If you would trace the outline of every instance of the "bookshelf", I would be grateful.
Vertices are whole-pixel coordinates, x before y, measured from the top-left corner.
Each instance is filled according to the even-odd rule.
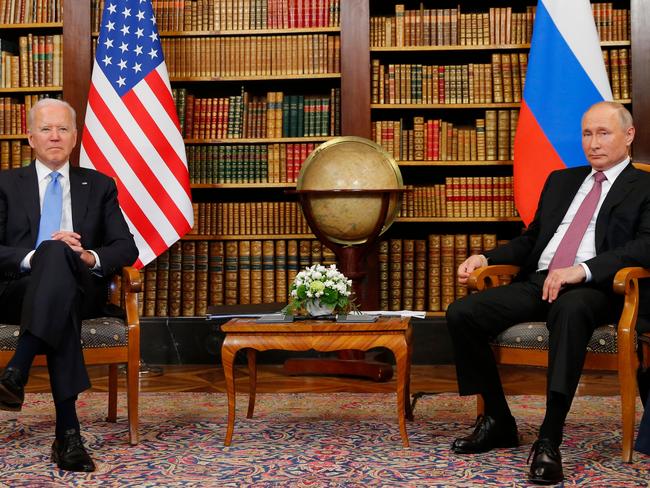
[[[341,79],[339,1],[277,2],[239,1],[182,2],[184,9],[169,9],[169,2],[153,2],[167,66],[186,147],[195,215],[195,228],[177,246],[144,269],[143,316],[204,316],[208,305],[229,305],[286,301],[287,287],[300,266],[334,259],[314,239],[293,196],[284,192],[295,187],[301,164],[317,145],[341,133],[340,114]],[[93,4],[90,27],[96,36],[103,2]]]
[[[369,2],[370,105],[371,137],[395,157],[402,170],[407,190],[399,216],[379,248],[378,268],[380,308],[425,310],[434,316],[442,316],[450,302],[468,292],[456,283],[455,270],[468,254],[482,252],[516,235],[522,227],[513,202],[512,167],[514,136],[525,78],[536,2],[523,0],[479,5],[474,2]],[[631,106],[632,89],[630,67],[630,3],[622,1],[612,3],[592,2],[607,70],[616,100]]]
[[[282,93],[282,101],[288,96],[320,96],[331,100],[331,89],[339,89],[339,103],[335,111],[339,128],[324,135],[248,134],[225,134],[209,133],[183,133],[195,176],[191,187],[195,203],[210,207],[216,205],[296,202],[285,190],[295,188],[294,176],[305,151],[337,134],[373,138],[373,123],[400,122],[399,131],[414,131],[414,125],[436,120],[453,124],[451,128],[476,129],[476,120],[485,119],[488,111],[514,113],[519,105],[517,101],[496,100],[473,102],[458,100],[456,104],[425,101],[392,103],[373,101],[372,63],[411,65],[461,66],[478,65],[492,66],[494,54],[503,58],[528,53],[528,39],[490,40],[482,44],[395,46],[372,42],[376,16],[394,17],[396,4],[405,4],[404,10],[420,10],[420,1],[372,2],[368,0],[340,0],[338,21],[326,26],[319,25],[328,15],[298,15],[298,1],[237,0],[193,0],[177,2],[153,1],[164,43],[197,46],[196,52],[205,56],[189,64],[206,72],[170,72],[173,90],[185,90],[185,107],[180,114],[187,119],[187,95],[204,104],[234,100],[242,106],[245,96],[258,116],[260,104],[268,102],[268,93]],[[239,233],[190,234],[145,273],[146,291],[142,301],[150,316],[198,316],[197,301],[239,303],[259,299],[259,288],[239,296],[239,288],[266,275],[266,294],[270,300],[270,283],[277,283],[273,301],[280,301],[289,275],[275,272],[283,267],[293,269],[318,261],[331,259],[309,232],[255,231],[251,228]],[[422,263],[428,273],[427,250],[450,235],[460,247],[479,249],[471,236],[481,236],[481,243],[513,237],[522,227],[516,216],[426,216],[400,216],[384,238],[386,249],[379,249],[378,259],[370,262],[364,298],[378,303],[384,293],[386,264],[390,265],[391,243],[401,243],[400,265],[413,266],[413,300],[422,300]],[[77,111],[79,128],[83,125],[92,61],[92,44],[98,33],[102,1],[68,2],[42,1],[42,5],[61,4],[63,22],[2,24],[0,38],[16,39],[27,32],[35,35],[62,34],[63,52],[74,52],[76,56],[63,56],[62,86],[0,88],[0,96],[17,98],[42,93],[63,95]],[[626,39],[609,38],[601,42],[612,66],[618,66],[622,49],[628,57],[628,97],[620,94],[622,101],[631,105],[639,134],[650,133],[650,93],[644,89],[650,81],[650,50],[633,47],[650,45],[650,22],[643,0],[616,0],[613,9],[629,9],[631,35]],[[246,57],[253,59],[249,53],[294,52],[286,39],[304,38],[339,39],[337,47],[327,45],[326,53],[338,52],[338,68],[309,72],[254,72],[260,62],[233,73],[233,62],[223,64],[205,54],[211,45],[219,45],[221,55],[234,47],[246,45]],[[481,160],[471,151],[472,132],[463,135],[470,141],[469,155],[444,156],[400,154],[398,160],[407,184],[430,186],[446,184],[445,178],[511,177],[513,159],[505,153]],[[490,8],[507,8],[522,15],[535,0],[500,0],[486,3],[424,0],[423,9],[455,9],[460,5],[461,14],[489,14]],[[221,157],[234,159],[226,181],[213,171],[208,181],[208,162]],[[638,137],[634,145],[635,161],[650,162],[650,138]],[[431,296],[425,287],[425,308],[432,315],[442,315],[442,296]],[[17,141],[26,146],[25,133],[0,133],[0,143]],[[455,269],[457,254],[439,255],[445,266]],[[166,48],[167,66],[177,68],[174,48]],[[187,294],[195,300],[194,308],[182,306],[179,297]],[[289,153],[299,163],[287,172]],[[441,300],[441,311],[429,306],[431,300]],[[210,268],[222,266],[221,275],[210,275]],[[267,12],[251,9],[253,5],[267,5]],[[162,290],[160,305],[151,290]],[[425,274],[425,284],[441,278]],[[309,26],[300,26],[296,20],[309,18]],[[269,154],[275,169],[268,170]],[[263,161],[267,162],[266,174],[260,168]],[[221,290],[211,298],[210,289]],[[278,168],[285,164],[284,175]]]
[[[55,6],[44,1],[23,5],[22,1],[13,1],[3,2],[0,12],[0,46],[1,55],[0,68],[0,169],[6,169],[28,165],[32,158],[32,151],[27,142],[26,114],[33,103],[43,96],[62,96],[62,35],[61,8],[43,9]]]

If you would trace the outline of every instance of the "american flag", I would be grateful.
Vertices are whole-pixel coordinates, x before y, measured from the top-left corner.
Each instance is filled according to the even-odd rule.
[[[80,165],[95,169],[114,178],[118,187],[120,205],[133,234],[140,253],[136,266],[141,267],[153,260],[192,228],[193,220],[188,168],[184,146],[152,6],[151,0],[106,0],[96,52],[81,145]]]

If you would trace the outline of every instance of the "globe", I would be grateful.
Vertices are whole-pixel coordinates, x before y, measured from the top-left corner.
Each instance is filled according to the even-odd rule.
[[[380,234],[385,232],[393,222],[399,209],[403,182],[400,170],[393,157],[380,146],[367,139],[352,136],[336,137],[321,145],[311,153],[304,163],[298,176],[297,189],[302,196],[303,206],[306,199],[310,207],[312,226],[316,225],[322,234],[334,243],[351,246],[364,243],[373,236],[379,220],[383,218]],[[387,193],[389,199],[388,210],[385,216],[382,215],[382,200]]]

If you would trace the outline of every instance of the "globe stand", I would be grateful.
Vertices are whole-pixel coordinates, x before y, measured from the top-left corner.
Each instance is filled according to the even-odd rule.
[[[359,309],[375,308],[364,295],[362,285],[367,274],[365,265],[368,256],[376,244],[384,226],[388,214],[391,194],[402,193],[403,189],[337,189],[335,190],[296,190],[306,219],[312,231],[321,242],[335,253],[340,271],[351,280],[354,296],[360,300]],[[321,232],[314,218],[311,205],[311,196],[360,196],[381,194],[381,209],[373,230],[364,242],[356,245],[346,245],[335,242]],[[393,373],[392,365],[371,359],[367,360],[364,352],[357,350],[343,350],[338,352],[338,358],[294,358],[286,360],[284,364],[284,372],[291,375],[312,374],[354,376],[365,377],[379,382],[391,380]]]

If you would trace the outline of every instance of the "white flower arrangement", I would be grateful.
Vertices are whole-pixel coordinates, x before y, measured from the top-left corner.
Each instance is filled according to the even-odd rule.
[[[352,306],[351,300],[352,286],[352,281],[348,279],[339,271],[334,263],[328,267],[318,264],[306,268],[297,274],[290,288],[290,301],[285,310],[289,313],[304,313],[309,303],[318,303],[337,312],[348,312]]]

